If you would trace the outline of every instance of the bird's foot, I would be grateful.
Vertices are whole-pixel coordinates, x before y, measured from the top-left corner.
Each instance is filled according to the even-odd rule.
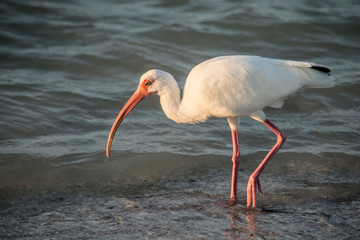
[[[252,201],[252,208],[255,208],[256,204],[256,192],[257,188],[258,190],[261,196],[262,195],[262,191],[260,183],[259,175],[252,174],[249,178],[249,180],[247,188],[247,208],[250,208]]]
[[[217,201],[216,204],[217,205],[223,208],[231,208],[235,206],[236,206],[237,200],[229,199],[227,200],[225,200]]]
[[[229,206],[235,206],[237,202],[237,199],[235,198],[230,198],[228,201]]]

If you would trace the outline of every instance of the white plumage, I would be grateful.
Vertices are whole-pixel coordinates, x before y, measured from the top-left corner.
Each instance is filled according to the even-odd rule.
[[[209,117],[227,118],[232,132],[234,150],[233,157],[233,172],[231,196],[231,202],[236,203],[237,178],[239,158],[238,135],[237,129],[240,117],[249,116],[265,124],[277,135],[278,141],[263,161],[250,177],[248,187],[248,196],[247,205],[250,206],[252,199],[255,208],[257,187],[260,193],[261,191],[259,176],[267,164],[284,143],[286,138],[285,134],[267,119],[262,109],[268,106],[278,108],[283,105],[284,99],[307,87],[318,88],[330,87],[334,85],[335,79],[329,74],[331,69],[322,65],[306,62],[279,60],[254,56],[224,56],[211,59],[201,63],[192,69],[187,78],[181,100],[179,87],[173,76],[166,72],[154,69],[149,71],[142,75],[138,88],[120,112],[114,123],[109,135],[107,147],[107,156],[109,156],[112,140],[119,125],[126,116],[142,99],[151,94],[156,93],[160,96],[160,102],[167,117],[179,123],[196,123],[206,121]]]
[[[283,100],[289,96],[306,87],[330,87],[334,85],[334,78],[325,73],[311,68],[313,66],[317,66],[326,67],[312,63],[278,60],[253,56],[224,56],[214,58],[201,63],[192,69],[187,78],[183,92],[183,97],[180,104],[180,95],[177,84],[172,82],[176,80],[169,74],[164,73],[159,70],[150,70],[143,75],[141,79],[162,77],[160,81],[169,88],[165,91],[158,92],[165,114],[171,119],[177,122],[190,123],[202,122],[211,117],[225,118],[239,116],[251,116],[258,120],[264,120],[265,115],[263,114],[262,109],[267,106],[278,108],[283,105]],[[157,85],[155,81],[154,86],[154,92]]]

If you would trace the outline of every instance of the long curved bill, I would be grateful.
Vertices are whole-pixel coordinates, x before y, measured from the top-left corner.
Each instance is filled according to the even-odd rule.
[[[123,120],[139,102],[143,99],[149,95],[146,90],[142,89],[144,88],[139,87],[133,94],[121,110],[114,122],[110,131],[107,143],[106,152],[107,157],[109,158],[110,156],[111,147],[113,139],[118,128]]]

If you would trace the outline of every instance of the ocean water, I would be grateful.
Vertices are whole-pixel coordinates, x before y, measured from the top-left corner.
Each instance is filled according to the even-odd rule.
[[[360,81],[360,3],[355,0],[317,2],[304,0],[288,1],[160,1],[94,1],[29,1],[0,1],[0,238],[39,239],[94,238],[119,239],[358,239],[360,235]],[[236,54],[313,62],[330,66],[337,81],[335,87],[327,89],[308,89],[287,100],[282,109],[265,109],[268,118],[287,134],[287,142],[265,170],[261,178],[264,195],[258,197],[257,210],[246,210],[246,185],[249,176],[276,141],[276,137],[263,125],[249,118],[242,118],[239,130],[241,156],[239,178],[239,204],[233,208],[222,204],[230,195],[231,161],[232,147],[229,127],[225,119],[211,119],[205,123],[193,125],[178,124],[166,118],[163,113],[157,96],[148,97],[134,109],[121,125],[113,142],[111,159],[106,159],[105,152],[107,137],[115,117],[137,86],[140,76],[149,69],[156,68],[172,73],[182,89],[188,72],[197,64],[215,56]]]

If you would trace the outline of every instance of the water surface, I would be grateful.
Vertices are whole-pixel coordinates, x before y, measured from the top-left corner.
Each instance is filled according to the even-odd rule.
[[[325,3],[301,0],[288,2],[278,1],[114,1],[65,1],[57,2],[36,0],[31,2],[15,1],[1,1],[0,6],[0,145],[1,238],[88,238],[127,239],[131,238],[190,239],[285,239],[355,239],[360,236],[359,205],[360,181],[360,139],[359,108],[360,4],[356,1],[329,1]],[[275,136],[263,125],[248,118],[242,118],[239,129],[241,158],[239,178],[239,204],[231,209],[223,204],[230,192],[231,156],[232,152],[231,135],[225,119],[211,119],[206,123],[194,125],[177,124],[166,118],[161,109],[157,96],[151,96],[141,103],[122,124],[113,143],[111,160],[105,157],[106,140],[112,124],[119,110],[135,89],[141,74],[151,68],[158,68],[172,73],[182,89],[188,73],[193,66],[209,58],[227,54],[257,55],[266,57],[314,62],[330,66],[337,81],[336,87],[329,89],[309,89],[286,101],[282,109],[265,109],[268,118],[288,135],[287,142],[265,171],[261,178],[265,195],[258,198],[258,209],[251,211],[244,208],[246,184],[249,176],[275,142]]]

